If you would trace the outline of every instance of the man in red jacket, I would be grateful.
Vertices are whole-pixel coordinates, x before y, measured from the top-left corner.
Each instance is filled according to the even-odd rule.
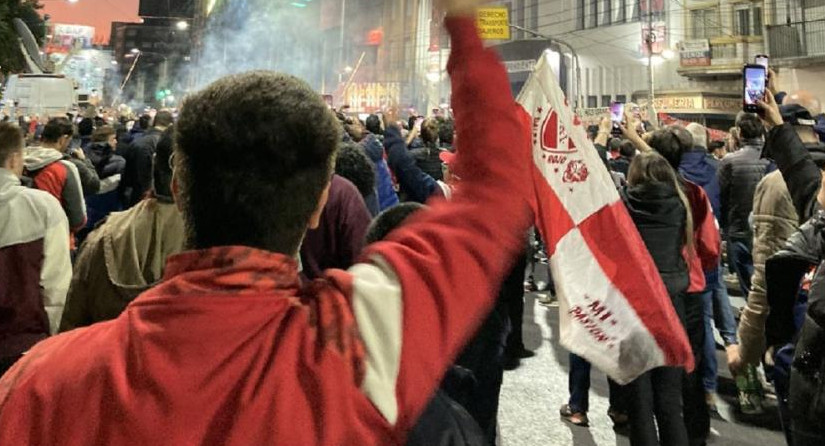
[[[51,445],[213,445],[373,445],[400,444],[428,401],[445,370],[491,308],[497,290],[531,222],[530,153],[509,89],[506,73],[493,51],[484,49],[475,29],[474,10],[482,0],[446,0],[448,29],[454,41],[449,65],[461,151],[462,189],[448,202],[439,200],[385,240],[367,247],[359,262],[347,271],[332,271],[302,289],[295,260],[305,229],[317,226],[327,196],[335,149],[340,139],[336,120],[318,94],[294,77],[268,72],[256,72],[225,78],[191,97],[183,106],[178,124],[173,189],[184,216],[190,251],[169,258],[162,284],[142,294],[115,320],[77,329],[40,343],[0,380],[0,444]]]

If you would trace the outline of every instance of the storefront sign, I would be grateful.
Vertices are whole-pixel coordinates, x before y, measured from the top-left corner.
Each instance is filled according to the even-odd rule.
[[[507,7],[490,7],[479,9],[477,15],[477,25],[482,39],[489,40],[510,40],[509,15],[509,11]]]
[[[652,46],[652,55],[661,54],[667,48],[667,27],[665,22],[653,23],[652,29],[648,24],[642,24],[641,53],[646,56],[648,55],[648,39],[650,39]]]
[[[680,64],[682,67],[703,66],[711,66],[711,51],[708,39],[703,40],[699,40],[685,41],[681,43],[680,52]]]
[[[534,59],[532,60],[527,60],[505,61],[504,64],[508,73],[532,72],[534,68],[537,61]]]

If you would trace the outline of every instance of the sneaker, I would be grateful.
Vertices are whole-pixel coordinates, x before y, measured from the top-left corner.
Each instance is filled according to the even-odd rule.
[[[551,293],[542,293],[538,295],[538,300],[537,298],[538,303],[542,305],[547,306],[551,305],[557,301],[556,296]]]
[[[564,404],[560,409],[560,415],[562,419],[574,425],[584,427],[589,427],[589,421],[586,412],[573,412],[568,404]]]
[[[718,408],[716,402],[716,398],[715,393],[711,392],[706,392],[705,397],[706,395],[706,403],[708,407],[709,412],[712,416],[715,414],[719,415]]]

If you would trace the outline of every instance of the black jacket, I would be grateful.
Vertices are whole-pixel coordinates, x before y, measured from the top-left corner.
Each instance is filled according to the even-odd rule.
[[[667,184],[658,183],[624,187],[621,191],[621,196],[667,288],[679,316],[684,316],[684,310],[676,298],[688,289],[690,282],[688,268],[682,253],[686,221],[686,210],[674,186]]]
[[[69,154],[65,154],[63,159],[68,161],[75,165],[78,170],[79,176],[84,197],[92,196],[98,193],[101,186],[99,177],[91,161],[87,159],[83,160]]]
[[[417,165],[421,170],[429,175],[436,180],[443,180],[443,174],[440,157],[440,149],[436,146],[426,146],[421,148],[413,149],[410,152],[415,160]]]
[[[91,162],[95,169],[99,178],[104,179],[123,172],[125,165],[125,161],[123,157],[116,155],[113,149],[108,143],[103,142],[101,143],[91,143],[85,150],[87,159]]]
[[[609,161],[610,170],[615,171],[613,172],[622,173],[627,179],[630,164],[632,160],[624,156],[621,156],[617,158]]]
[[[125,208],[129,208],[137,204],[152,187],[153,175],[153,158],[158,143],[163,134],[158,129],[151,129],[142,136],[136,139],[123,150],[122,155],[126,159],[126,164],[119,188],[121,199]]]
[[[816,198],[821,182],[821,171],[814,161],[812,154],[816,154],[818,159],[824,159],[825,145],[821,143],[813,144],[803,144],[790,124],[786,124],[771,129],[766,141],[764,156],[773,159],[782,174],[795,206],[801,224],[810,219],[819,207]]]
[[[721,218],[720,225],[726,236],[744,242],[750,246],[752,242],[753,235],[749,219],[753,206],[754,195],[756,187],[768,171],[770,162],[761,157],[763,146],[762,141],[748,141],[742,149],[727,156],[721,161],[718,172],[720,191]]]

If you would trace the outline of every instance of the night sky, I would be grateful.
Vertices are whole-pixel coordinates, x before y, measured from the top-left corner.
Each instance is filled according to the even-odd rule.
[[[46,0],[41,2],[44,6],[42,13],[51,15],[51,22],[94,26],[96,30],[95,42],[108,43],[111,28],[111,22],[118,21],[136,22],[141,19],[137,16],[139,0],[80,0],[73,5],[64,0]]]

